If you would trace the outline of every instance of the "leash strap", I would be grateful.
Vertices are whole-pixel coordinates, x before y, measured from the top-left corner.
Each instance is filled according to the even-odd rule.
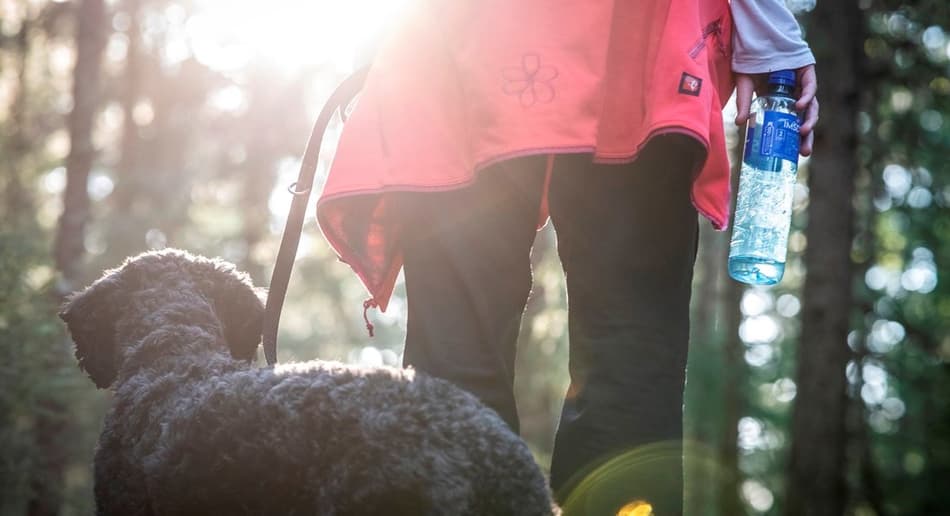
[[[265,358],[269,366],[277,363],[277,337],[280,317],[297,251],[315,173],[317,168],[320,149],[324,134],[333,116],[338,109],[345,121],[345,109],[362,88],[368,72],[368,66],[354,72],[340,83],[324,105],[314,125],[304,153],[297,181],[288,188],[293,197],[288,217],[283,234],[271,280],[265,310],[263,325],[263,346]]]

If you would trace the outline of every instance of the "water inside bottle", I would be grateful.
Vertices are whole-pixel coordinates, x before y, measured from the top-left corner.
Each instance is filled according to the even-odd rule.
[[[739,281],[752,284],[776,284],[782,277],[784,272],[796,171],[794,164],[786,161],[789,166],[781,166],[778,171],[756,169],[743,162],[728,264],[730,276]]]

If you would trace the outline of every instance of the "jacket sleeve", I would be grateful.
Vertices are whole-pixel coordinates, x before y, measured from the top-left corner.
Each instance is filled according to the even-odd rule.
[[[733,53],[732,68],[734,72],[751,74],[764,73],[785,69],[795,69],[815,63],[815,59],[807,43],[803,40],[801,30],[795,18],[785,5],[784,0],[731,0],[731,7],[735,28],[733,35]]]

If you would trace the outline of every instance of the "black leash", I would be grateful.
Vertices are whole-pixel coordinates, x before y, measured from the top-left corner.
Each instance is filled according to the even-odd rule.
[[[297,181],[288,188],[293,197],[287,221],[282,238],[271,280],[265,310],[263,326],[263,347],[267,365],[274,365],[277,361],[277,338],[280,316],[299,243],[303,224],[317,166],[323,136],[334,114],[339,110],[345,121],[345,109],[363,86],[368,72],[368,67],[364,67],[351,74],[338,85],[323,107],[315,123],[304,153]]]

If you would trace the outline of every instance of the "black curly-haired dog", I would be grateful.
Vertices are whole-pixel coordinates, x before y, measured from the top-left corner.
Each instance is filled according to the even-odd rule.
[[[61,312],[75,342],[78,362],[99,388],[114,387],[114,405],[106,420],[95,457],[95,498],[99,515],[372,515],[376,514],[515,515],[546,515],[554,512],[545,480],[524,443],[491,411],[469,394],[447,383],[407,369],[351,367],[337,363],[309,362],[262,369],[251,364],[260,339],[263,305],[248,277],[227,263],[168,249],[131,258],[70,299]]]

